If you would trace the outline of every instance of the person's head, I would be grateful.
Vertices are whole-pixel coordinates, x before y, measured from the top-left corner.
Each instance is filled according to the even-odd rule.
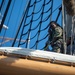
[[[50,24],[50,28],[54,29],[55,28],[58,26],[61,26],[59,24],[54,21],[51,21]]]
[[[50,24],[50,28],[54,29],[57,25],[55,21],[51,21]]]

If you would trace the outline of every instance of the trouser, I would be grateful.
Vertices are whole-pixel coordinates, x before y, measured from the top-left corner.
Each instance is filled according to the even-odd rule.
[[[52,50],[54,52],[60,53],[60,48],[55,46],[54,46]]]
[[[63,49],[62,39],[60,39],[55,42],[54,43],[52,47],[52,51],[54,52],[61,53]]]

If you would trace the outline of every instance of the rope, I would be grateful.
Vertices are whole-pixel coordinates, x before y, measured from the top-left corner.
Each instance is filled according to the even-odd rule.
[[[22,0],[20,6],[18,14],[16,21],[14,28],[15,31],[16,29],[17,25],[16,27],[18,19],[20,12],[20,10],[22,6],[23,0]],[[16,3],[15,0],[14,0],[13,5],[13,7]],[[14,36],[14,31],[12,34],[12,37],[14,37],[13,34]],[[14,6],[12,9],[13,11]]]
[[[2,6],[4,2],[4,0],[2,0],[2,2],[0,6],[0,12],[2,7]]]
[[[40,42],[43,42],[43,40],[45,44],[45,40],[46,40],[48,36],[48,32],[47,32],[51,19],[52,21],[52,16],[55,11],[59,9],[61,5],[60,5],[56,8],[53,10],[53,0],[47,0],[49,1],[43,0],[32,0],[34,1],[30,0],[27,2],[27,4],[25,8],[19,24],[18,29],[13,42],[12,45],[12,47],[15,46],[16,39],[19,37],[18,47],[22,46],[22,47],[34,49],[32,48],[36,49],[40,49],[42,48],[43,50],[44,46],[43,46],[40,48],[39,48]],[[21,42],[22,39],[26,41],[25,42]],[[44,35],[45,30],[47,33]],[[38,5],[40,4],[40,6],[38,9]],[[57,15],[59,19],[58,12],[57,14]]]
[[[1,24],[0,28],[0,32],[1,32],[4,22],[8,12],[11,2],[11,0],[9,0],[9,1],[6,8],[3,18]]]
[[[25,10],[26,12],[27,8],[29,1],[28,1],[23,13],[21,20],[19,24],[20,24],[17,31],[16,35],[12,44],[12,48],[13,47],[16,41],[19,31],[22,25],[23,20],[25,15]],[[19,45],[18,44],[18,46],[19,46]]]
[[[53,13],[58,10],[61,6],[62,5],[60,5],[54,9],[53,8],[53,2],[55,1],[51,0],[27,0],[27,2],[23,11],[22,17],[20,18],[20,22],[17,24],[19,24],[17,29],[17,33],[16,34],[13,42],[12,43],[12,47],[15,46],[29,48],[34,49],[32,48],[37,49],[43,49],[44,47],[44,45],[40,47],[38,47],[42,44],[40,43],[45,43],[48,37],[48,30],[50,22],[51,22]],[[7,25],[9,25],[10,20],[12,13],[13,12],[14,12],[13,8],[14,4],[16,4],[16,1],[15,3],[14,3],[13,3],[10,14],[8,20]],[[57,14],[57,19],[56,17],[57,21],[61,13],[59,15],[59,11]],[[19,41],[20,42],[16,43],[16,39],[19,38]],[[19,9],[19,12],[17,16],[17,20],[18,19],[20,11]],[[2,5],[1,11],[3,7],[4,2]],[[21,40],[26,40],[22,42],[21,41]],[[22,4],[21,2],[20,9]],[[16,19],[16,23],[18,22]],[[13,35],[12,37],[14,37]],[[39,5],[41,6],[38,6]]]
[[[16,0],[14,0],[11,11],[7,22],[7,27],[9,24],[10,20],[13,9],[15,1]],[[1,42],[2,43],[4,40],[4,38],[6,34],[6,29],[4,32],[3,38]],[[3,45],[0,45],[0,47],[1,46]]]

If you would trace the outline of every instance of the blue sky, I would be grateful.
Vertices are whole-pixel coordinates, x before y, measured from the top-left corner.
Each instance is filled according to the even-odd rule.
[[[2,29],[2,33],[1,31],[0,36],[11,37],[9,38],[14,38],[16,34],[16,32],[18,28],[22,15],[25,8],[28,0],[12,0],[12,1],[8,14],[4,23],[6,25],[9,27],[8,30]],[[52,0],[54,1],[53,4],[53,11],[62,3],[62,0]],[[52,20],[56,20],[57,14],[59,10],[55,10],[57,11],[53,12],[52,17]],[[40,46],[44,46],[46,44],[44,43],[46,42],[42,42],[38,45],[38,49],[43,48]],[[1,46],[11,46],[12,41],[8,42]],[[40,38],[44,37],[47,32],[47,31],[48,30],[44,31],[44,34],[43,31],[41,36],[40,34]],[[61,25],[62,16],[61,14],[58,20],[58,23]],[[34,32],[33,30],[30,34],[31,38],[37,31],[36,29]],[[2,15],[4,13],[4,9],[6,6],[6,5],[2,7],[4,8],[0,11]],[[41,2],[39,6],[38,4],[35,11],[37,11],[41,6]],[[42,27],[43,26],[41,29],[43,29],[46,25],[48,23],[43,23]],[[29,45],[30,48],[33,43],[34,45],[34,42],[32,41],[36,41],[34,40],[29,41],[32,43]],[[38,22],[34,23],[33,24],[32,28],[36,27],[34,25]],[[5,4],[7,4],[8,0],[5,0]],[[29,15],[32,11],[32,8],[29,13]],[[35,0],[32,0],[32,4],[33,3]],[[36,18],[39,16],[37,15],[38,16],[33,16]],[[46,9],[50,6],[48,6],[44,9]],[[1,1],[3,0],[0,0],[0,5],[1,3]],[[50,0],[46,0],[47,2]],[[27,27],[25,30],[26,32]],[[46,16],[45,14],[44,18]],[[44,40],[46,41],[48,39]],[[29,20],[28,18],[28,20],[27,23]],[[2,41],[1,39],[0,41]],[[37,0],[38,1],[40,0]],[[25,40],[25,37],[24,38]]]

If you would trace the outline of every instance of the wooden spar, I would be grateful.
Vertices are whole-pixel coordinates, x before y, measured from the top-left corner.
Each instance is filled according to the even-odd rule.
[[[0,56],[0,75],[57,75],[55,74],[60,75],[75,75],[75,68],[73,67],[66,66],[57,64],[48,63],[36,61],[23,59],[10,57],[4,56]]]
[[[0,50],[0,75],[57,75],[55,74],[62,75],[75,75],[75,66],[74,68],[75,64],[75,56],[68,55],[62,54],[51,52],[44,51],[38,50],[26,49],[14,47],[1,47]],[[22,57],[24,58],[19,58]],[[14,56],[15,54],[15,58]],[[54,62],[51,62],[52,61]]]

